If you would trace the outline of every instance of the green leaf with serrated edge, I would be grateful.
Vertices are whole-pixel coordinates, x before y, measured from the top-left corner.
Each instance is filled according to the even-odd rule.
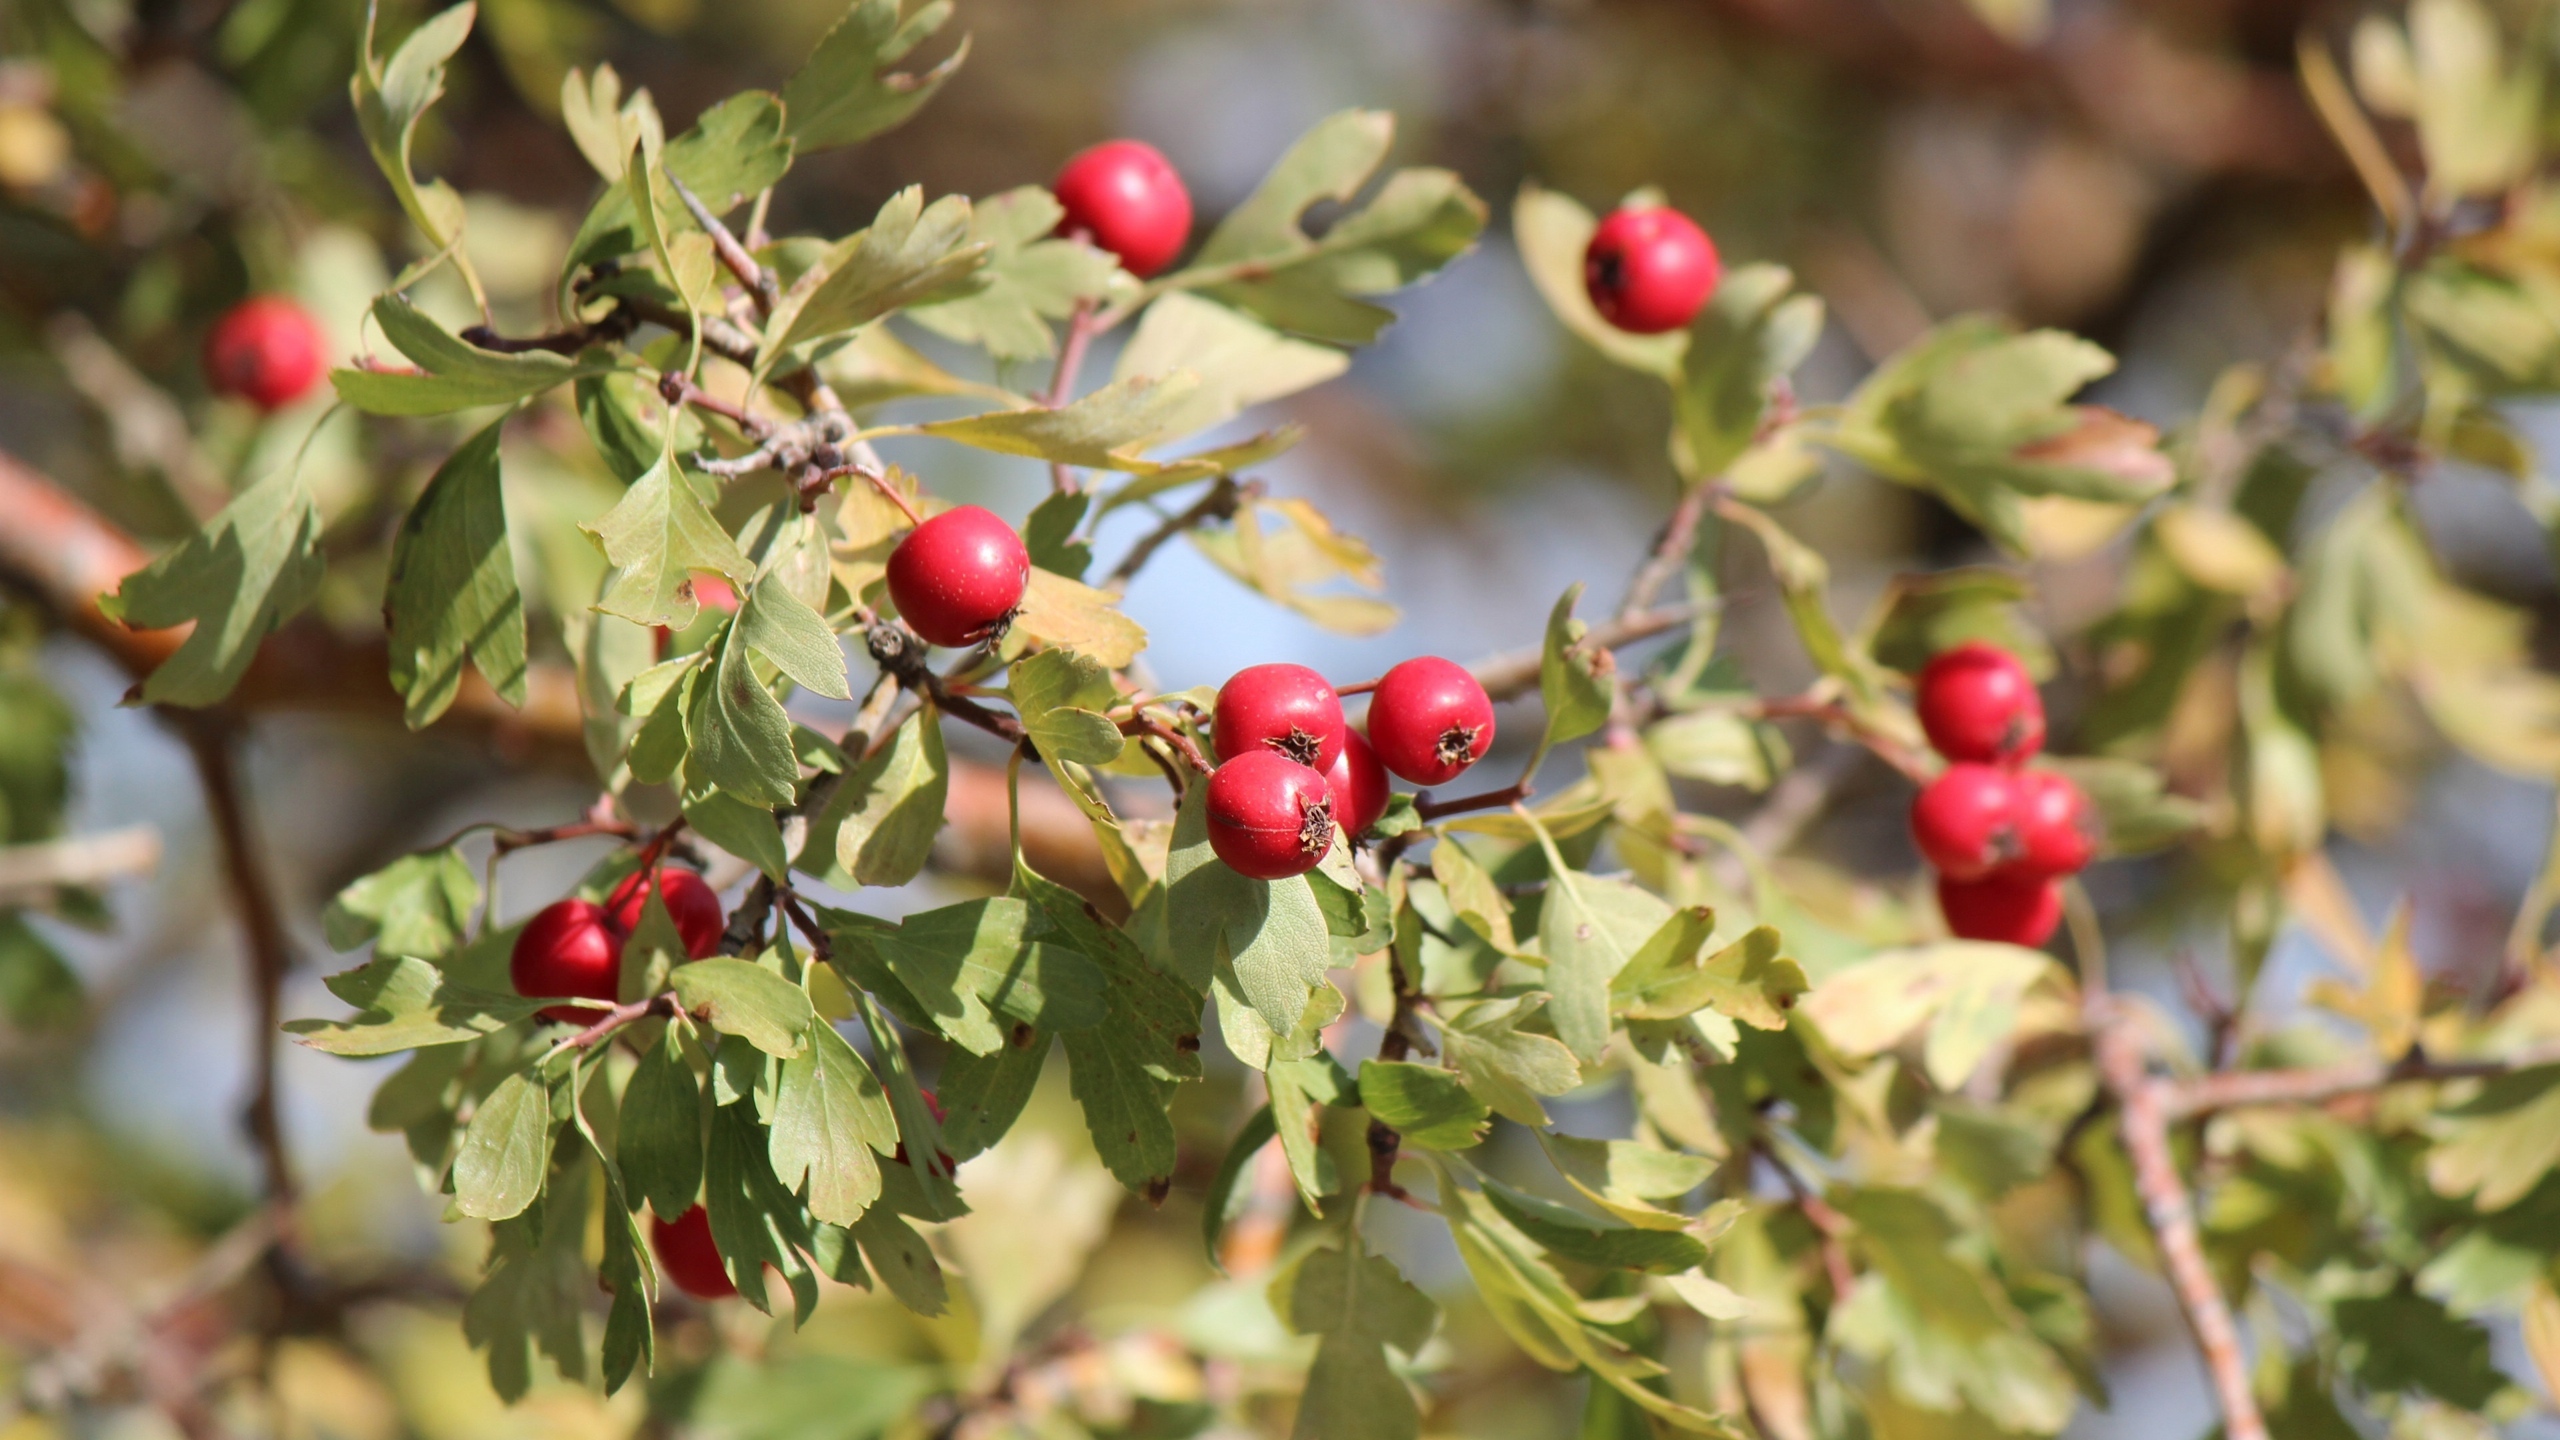
[[[928,101],[966,58],[968,37],[942,62],[922,72],[898,72],[890,69],[924,40],[940,30],[953,12],[950,0],[930,0],[902,16],[902,0],[855,0],[784,88],[781,99],[790,118],[789,134],[801,153],[857,143],[898,125]]]
[[[831,247],[784,292],[767,325],[768,342],[758,354],[758,375],[770,373],[782,355],[796,345],[853,330],[893,311],[969,284],[989,258],[989,247],[972,238],[972,209],[966,197],[946,196],[926,206],[920,187],[910,186],[885,203],[870,226]]]
[[[974,214],[974,236],[989,245],[991,257],[982,275],[986,286],[973,294],[904,311],[906,318],[950,339],[982,349],[999,362],[1046,358],[1057,350],[1051,322],[1068,318],[1080,302],[1098,301],[1111,291],[1119,272],[1112,255],[1090,244],[1051,237],[1064,210],[1041,186],[1024,186],[978,202]]]
[[[447,65],[467,37],[476,15],[476,5],[465,3],[443,11],[415,28],[385,63],[377,63],[373,49],[375,11],[368,9],[358,67],[350,82],[351,100],[369,151],[409,217],[427,239],[430,250],[442,250],[458,238],[463,219],[462,198],[443,182],[418,183],[411,169],[410,154],[418,118],[442,95]]]
[[[1549,747],[1596,732],[1607,722],[1614,696],[1615,657],[1603,647],[1577,648],[1585,627],[1573,619],[1573,609],[1584,588],[1578,582],[1567,589],[1552,610],[1546,628],[1540,673],[1540,690],[1546,714],[1544,745]]]
[[[2433,1127],[2437,1142],[2426,1159],[2426,1177],[2439,1195],[2467,1196],[2482,1213],[2504,1211],[2529,1194],[2560,1161],[2560,1067],[2542,1065],[2490,1080],[2475,1097],[2449,1108]]]
[[[1513,933],[1510,908],[1490,874],[1461,846],[1451,840],[1433,847],[1432,874],[1439,883],[1450,908],[1467,927],[1505,954],[1517,953],[1519,947]]]
[[[1049,1033],[1017,1022],[1008,1032],[1006,1044],[990,1055],[980,1056],[956,1047],[947,1055],[937,1078],[936,1097],[945,1109],[941,1131],[945,1152],[961,1164],[990,1148],[1010,1130],[1031,1097],[1052,1047]]]
[[[1567,328],[1619,365],[1671,379],[1676,378],[1691,338],[1687,330],[1644,336],[1621,330],[1602,318],[1589,299],[1585,275],[1585,254],[1598,222],[1589,210],[1567,195],[1532,184],[1523,184],[1513,205],[1512,232],[1526,272],[1549,307]]]
[[[1093,765],[1107,764],[1119,758],[1125,741],[1117,726],[1100,712],[1119,698],[1102,663],[1073,652],[1052,649],[1025,658],[1013,665],[1007,689],[1028,735],[1043,757]]]
[[[1554,1255],[1582,1264],[1673,1275],[1694,1268],[1708,1259],[1708,1248],[1692,1236],[1678,1231],[1638,1228],[1616,1220],[1593,1217],[1487,1179],[1484,1183],[1485,1198],[1522,1233]]]
[[[546,351],[507,353],[483,350],[451,333],[395,292],[375,299],[371,314],[385,338],[424,373],[346,367],[331,372],[332,382],[342,400],[367,413],[398,416],[424,416],[515,403],[581,377],[603,373],[611,367],[603,361],[574,361]]]
[[[1541,1132],[1538,1137],[1551,1162],[1573,1188],[1615,1217],[1642,1228],[1672,1230],[1686,1228],[1690,1217],[1649,1202],[1676,1198],[1696,1189],[1712,1176],[1716,1167],[1712,1160],[1631,1141],[1601,1141]]]
[[[1824,309],[1818,297],[1789,294],[1794,276],[1782,266],[1752,263],[1727,272],[1689,327],[1690,339],[1673,392],[1683,473],[1695,484],[1719,475],[1749,448],[1762,423],[1773,382],[1801,362],[1821,333]]]
[[[691,688],[685,716],[686,770],[689,786],[714,785],[739,801],[766,807],[790,804],[797,796],[799,769],[792,743],[790,718],[755,669],[741,629],[733,624],[719,640],[714,668]]]
[[[682,807],[688,825],[699,836],[731,854],[747,860],[778,883],[787,878],[789,859],[784,837],[774,813],[739,800],[719,789],[685,795]]]
[[[1036,505],[1026,517],[1021,530],[1024,542],[1034,567],[1080,582],[1092,564],[1091,543],[1072,538],[1094,504],[1090,491],[1056,491]]]
[[[1319,1246],[1271,1282],[1271,1306],[1295,1333],[1322,1337],[1300,1401],[1292,1434],[1295,1440],[1413,1440],[1419,1433],[1419,1413],[1409,1390],[1388,1364],[1386,1347],[1414,1357],[1428,1340],[1438,1318],[1437,1307],[1383,1257],[1367,1253],[1355,1237],[1349,1249]]]
[[[908,1149],[910,1164],[883,1172],[884,1194],[899,1212],[930,1219],[949,1219],[968,1212],[953,1186],[951,1168],[942,1163],[940,1127],[918,1081],[902,1038],[869,994],[857,991],[852,998],[872,1040],[871,1055],[890,1097],[902,1142]]]
[[[1240,1215],[1253,1196],[1252,1188],[1244,1182],[1255,1156],[1277,1136],[1272,1109],[1266,1104],[1249,1117],[1226,1153],[1212,1179],[1203,1203],[1202,1224],[1205,1252],[1212,1268],[1225,1273],[1219,1242],[1226,1225]]]
[[[670,181],[681,181],[716,215],[724,215],[779,180],[789,168],[793,147],[783,133],[783,112],[776,96],[765,91],[746,91],[711,106],[682,135],[662,142],[663,127],[653,107],[642,106],[630,137],[649,151],[652,207],[668,231],[689,231],[685,208]],[[626,165],[628,145],[606,178],[612,182],[585,218],[570,244],[563,280],[596,261],[656,247],[642,234]]]
[[[1146,631],[1119,608],[1115,595],[1052,571],[1033,568],[1021,607],[1012,625],[1011,636],[1073,651],[1115,669],[1132,663],[1146,646]]]
[[[668,978],[680,1005],[689,1015],[724,1034],[737,1035],[768,1055],[789,1059],[805,1053],[808,1026],[814,1012],[804,991],[758,964],[730,957],[716,957],[675,966]]]
[[[301,1043],[336,1055],[365,1056],[472,1040],[501,1029],[533,1012],[534,1002],[509,994],[483,991],[451,982],[435,965],[413,957],[384,955],[367,965],[328,977],[326,984],[339,997],[361,1012],[347,1021],[292,1020],[284,1025]]]
[[[1303,877],[1275,883],[1248,879],[1217,861],[1207,839],[1206,787],[1194,785],[1178,811],[1165,870],[1164,901],[1156,916],[1160,934],[1151,943],[1167,969],[1204,991],[1212,979],[1231,975],[1235,992],[1277,1037],[1291,1038],[1332,958],[1324,913]]]
[[[679,1026],[669,1025],[661,1041],[642,1056],[627,1085],[621,1103],[616,1147],[619,1164],[631,1187],[660,1218],[673,1220],[693,1204],[702,1187],[703,1145],[699,1082],[682,1051]]]
[[[1330,1053],[1320,1051],[1301,1059],[1272,1059],[1264,1071],[1269,1108],[1286,1163],[1299,1195],[1311,1212],[1322,1214],[1321,1198],[1342,1188],[1332,1154],[1321,1148],[1317,1131],[1322,1107],[1338,1099],[1349,1102],[1353,1088]]]
[[[1781,940],[1776,930],[1762,925],[1708,957],[1701,954],[1715,926],[1713,913],[1700,906],[1677,911],[1610,983],[1613,1006],[1621,1015],[1640,1020],[1674,1020],[1706,1007],[1762,1029],[1781,1029],[1786,1025],[1786,1010],[1810,987],[1800,967],[1780,954]]]
[[[1107,1012],[1099,1024],[1063,1033],[1070,1066],[1070,1090],[1084,1112],[1097,1152],[1119,1180],[1134,1192],[1151,1193],[1169,1181],[1178,1155],[1178,1139],[1168,1109],[1174,1082],[1200,1077],[1199,1036],[1202,996],[1174,976],[1154,968],[1124,932],[1103,922],[1085,899],[1018,864],[1014,885],[1034,904],[1062,943],[1089,959],[1101,974]]]
[[[476,874],[457,848],[451,846],[405,856],[347,886],[332,899],[323,916],[324,933],[334,950],[350,950],[371,940],[378,955],[440,960],[461,943],[481,893]]]
[[[852,1227],[880,1194],[879,1166],[872,1153],[893,1154],[897,1145],[897,1127],[885,1090],[864,1061],[826,1019],[813,1017],[803,1053],[784,1062],[771,1128],[771,1157],[775,1172],[787,1189],[804,1190],[810,1214],[819,1221]]]
[[[938,1260],[925,1240],[903,1219],[885,1207],[875,1207],[850,1228],[871,1266],[901,1303],[919,1315],[930,1317],[942,1314],[948,1306],[947,1289]]]
[[[625,759],[632,778],[643,784],[659,784],[671,779],[684,762],[688,751],[684,717],[693,704],[695,690],[708,682],[708,670],[697,655],[676,666],[672,683],[634,732]]]
[[[1310,1057],[1322,1048],[1324,1031],[1346,1012],[1348,998],[1330,982],[1319,985],[1310,992],[1307,1008],[1289,1032],[1275,1034],[1237,988],[1230,973],[1222,971],[1213,982],[1211,997],[1226,1044],[1239,1060],[1256,1070],[1266,1069],[1274,1060]]]
[[[583,375],[572,388],[576,406],[595,452],[615,478],[627,486],[643,477],[659,460],[665,445],[657,416],[644,417],[662,405],[652,385],[640,377],[626,372]],[[699,429],[688,413],[679,416],[673,446],[678,453],[689,453],[701,445]]]
[[[1194,257],[1193,268],[1286,257],[1310,244],[1299,224],[1301,215],[1320,201],[1347,202],[1377,169],[1393,139],[1394,119],[1387,111],[1354,109],[1330,115],[1301,136],[1275,164],[1255,191],[1228,213]]]
[[[1150,445],[1173,436],[1171,426],[1199,388],[1199,378],[1186,371],[1116,381],[1056,409],[1000,410],[917,426],[920,433],[990,451],[1097,469],[1142,472],[1156,468],[1141,455]]]
[[[193,632],[144,681],[139,692],[144,703],[199,707],[219,702],[236,686],[264,637],[308,604],[318,590],[325,564],[318,548],[322,519],[298,476],[290,469],[275,472],[238,495],[194,535],[123,580],[116,593],[99,598],[98,607],[108,618],[138,630],[194,624]]]
[[[486,1275],[463,1307],[461,1328],[468,1344],[486,1352],[491,1388],[510,1402],[522,1399],[532,1385],[536,1353],[548,1359],[565,1380],[583,1380],[586,1357],[584,1319],[594,1283],[584,1256],[590,1171],[582,1152],[563,1165],[541,1209],[491,1226]]]
[[[655,1339],[651,1311],[656,1289],[655,1271],[639,1232],[635,1203],[626,1190],[622,1169],[597,1134],[586,1108],[599,1090],[610,1100],[602,1068],[589,1072],[583,1056],[570,1075],[571,1116],[607,1186],[602,1218],[602,1252],[598,1267],[598,1282],[612,1294],[600,1357],[606,1394],[617,1392],[635,1370],[645,1373],[654,1367]],[[622,1128],[617,1117],[617,1143]]]
[[[1609,984],[1673,914],[1669,904],[1629,882],[1575,871],[1567,865],[1542,826],[1535,831],[1552,873],[1540,914],[1540,946],[1548,961],[1544,981],[1554,998],[1548,1011],[1560,1039],[1584,1061],[1596,1060],[1609,1035]]]
[[[1496,1113],[1523,1125],[1539,1126],[1548,1122],[1538,1097],[1563,1095],[1581,1085],[1581,1069],[1571,1050],[1553,1036],[1521,1031],[1518,1026],[1541,1011],[1549,998],[1540,991],[1519,996],[1478,1002],[1440,1025],[1442,1053],[1471,1093]]]
[[[681,630],[690,626],[699,610],[690,579],[692,571],[713,571],[742,586],[753,577],[754,568],[712,516],[677,465],[672,451],[662,449],[659,459],[606,515],[581,527],[595,538],[612,568],[596,608],[638,624]]]
[[[1102,977],[1093,960],[1073,950],[1025,940],[1029,903],[1012,897],[991,897],[917,913],[871,941],[887,964],[950,1039],[977,1054],[990,1054],[1005,1042],[997,1013],[1053,1031],[1074,1030],[1100,1023],[1106,1014]]]
[[[851,699],[844,654],[834,631],[809,604],[789,590],[779,576],[769,576],[752,586],[738,616],[737,627],[747,646],[801,686],[817,694],[837,699]]]
[[[1199,380],[1165,422],[1166,434],[1191,434],[1222,422],[1251,407],[1308,389],[1341,375],[1349,366],[1349,356],[1339,350],[1292,339],[1233,309],[1195,296],[1173,291],[1149,305],[1114,365],[1114,380],[1187,371]]]
[[[524,601],[517,583],[500,483],[499,448],[503,420],[491,424],[453,450],[410,511],[393,542],[385,607],[391,684],[405,697],[404,719],[415,730],[439,718],[459,692],[466,660],[477,665],[494,690],[512,705],[523,705],[526,667]]]
[[[1368,1060],[1360,1066],[1359,1099],[1374,1117],[1400,1133],[1408,1142],[1431,1149],[1452,1150],[1469,1148],[1481,1142],[1490,1113],[1486,1104],[1470,1093],[1458,1075],[1449,1071],[1409,1062]]]
[[[540,1195],[548,1165],[553,1127],[552,1102],[548,1086],[523,1071],[508,1076],[478,1107],[463,1134],[453,1166],[455,1204],[462,1213],[481,1219],[502,1220],[522,1213]]]
[[[768,1155],[767,1130],[757,1123],[752,1104],[726,1104],[713,1109],[705,1167],[705,1205],[715,1245],[730,1279],[743,1297],[760,1311],[771,1314],[763,1273],[768,1264],[780,1272],[793,1293],[796,1320],[803,1325],[815,1309],[819,1294],[815,1274],[805,1256],[814,1242],[806,1212],[774,1173]]]
[[[884,745],[854,768],[836,788],[818,817],[812,821],[796,867],[838,888],[905,885],[921,873],[944,822],[950,770],[936,710],[927,704],[901,724]]]

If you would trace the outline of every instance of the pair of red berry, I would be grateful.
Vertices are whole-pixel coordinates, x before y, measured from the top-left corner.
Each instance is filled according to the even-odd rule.
[[[557,901],[537,912],[518,936],[510,955],[510,978],[518,994],[530,998],[569,997],[613,1002],[618,1001],[622,944],[638,924],[652,886],[650,869],[624,877],[602,906],[576,897]],[[727,921],[719,899],[700,875],[690,869],[668,866],[655,869],[665,905],[691,958],[706,958],[718,952]],[[587,1025],[602,1013],[580,1006],[556,1005],[541,1009],[543,1018]]]
[[[2040,946],[2054,933],[2063,912],[2058,880],[2084,868],[2095,855],[2088,806],[2078,787],[2057,772],[2023,768],[2044,743],[2045,717],[2033,680],[2013,655],[1989,644],[1969,642],[1934,656],[1917,681],[1917,714],[1932,746],[1952,763],[1923,789],[1911,809],[1912,834],[1924,857],[1940,872],[1938,895],[1949,929],[1961,938]]]
[[[1394,666],[1374,685],[1365,738],[1346,721],[1338,692],[1315,671],[1293,664],[1253,665],[1231,677],[1218,695],[1211,735],[1222,762],[1208,782],[1207,815],[1211,847],[1230,868],[1253,878],[1275,880],[1305,873],[1324,859],[1337,829],[1356,838],[1376,824],[1388,805],[1388,771],[1416,785],[1446,784],[1489,751],[1496,726],[1490,698],[1468,670],[1440,657],[1417,657]]]

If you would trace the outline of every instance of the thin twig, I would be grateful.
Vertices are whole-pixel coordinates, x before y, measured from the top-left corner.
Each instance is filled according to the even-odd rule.
[[[1698,605],[1678,604],[1617,616],[1592,627],[1580,643],[1586,649],[1616,649],[1653,637],[1692,621],[1702,612]],[[1498,701],[1514,698],[1538,686],[1543,656],[1542,648],[1499,655],[1470,665],[1469,670],[1491,698]]]
[[[2491,1078],[2521,1070],[2560,1064],[2560,1043],[2526,1047],[2512,1056],[2481,1060],[2432,1060],[2414,1053],[2395,1061],[2373,1059],[2305,1069],[2230,1071],[2165,1084],[2163,1100],[2164,1117],[2172,1123],[2235,1108],[2287,1105],[2315,1105],[2400,1084]]]
[[[1136,542],[1105,579],[1102,588],[1121,593],[1161,547],[1175,537],[1208,523],[1232,520],[1243,503],[1266,494],[1266,486],[1259,480],[1236,481],[1233,477],[1220,476],[1194,504],[1166,520]]]
[[[1079,298],[1069,318],[1066,333],[1050,385],[1040,402],[1048,408],[1055,409],[1071,402],[1080,369],[1095,331],[1093,301],[1089,298]],[[1073,468],[1061,462],[1051,464],[1053,491],[1068,494],[1078,488]]]
[[[638,829],[626,821],[593,818],[554,826],[531,829],[498,829],[493,836],[493,849],[502,856],[520,849],[574,839],[603,836],[631,839],[637,837]]]
[[[1718,482],[1711,481],[1687,487],[1660,532],[1646,562],[1636,572],[1616,615],[1621,620],[1650,608],[1664,585],[1677,573],[1695,547],[1698,528]]]
[[[1213,768],[1191,738],[1169,723],[1140,709],[1131,719],[1120,723],[1119,728],[1124,735],[1148,736],[1160,740],[1172,748],[1194,772],[1203,775],[1211,773]]]
[[[866,630],[866,645],[875,662],[907,688],[928,696],[940,711],[1017,745],[1025,742],[1026,734],[1018,718],[988,709],[967,697],[952,693],[941,676],[932,671],[927,661],[925,643],[902,625],[886,620],[874,621]]]
[[[1499,790],[1477,795],[1446,800],[1422,799],[1417,801],[1415,809],[1418,816],[1426,823],[1451,815],[1506,807],[1532,794],[1532,783],[1525,778]]]
[[[576,1033],[556,1043],[550,1052],[555,1055],[564,1050],[584,1051],[594,1047],[629,1025],[650,1016],[670,1017],[678,1013],[680,1008],[672,992],[637,1001],[618,1004],[600,1014],[598,1018]]]
[[[721,262],[746,289],[760,314],[770,316],[778,300],[778,284],[773,274],[758,263],[728,228],[689,187],[670,173],[666,178],[702,230],[708,235]]]
[[[148,872],[158,865],[163,849],[160,833],[148,824],[105,832],[13,846],[0,846],[0,907],[46,903],[58,887],[94,885],[109,880]]]

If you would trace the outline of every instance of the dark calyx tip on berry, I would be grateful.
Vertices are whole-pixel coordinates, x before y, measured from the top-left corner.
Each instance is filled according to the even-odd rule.
[[[1330,802],[1319,801],[1303,806],[1299,842],[1303,852],[1320,856],[1330,845],[1334,828]]]
[[[1475,757],[1475,746],[1483,727],[1476,726],[1453,725],[1442,733],[1435,745],[1435,756],[1442,764],[1455,765],[1471,764]]]
[[[1269,738],[1265,743],[1286,757],[1300,764],[1315,768],[1321,751],[1321,739],[1294,724],[1286,736]]]

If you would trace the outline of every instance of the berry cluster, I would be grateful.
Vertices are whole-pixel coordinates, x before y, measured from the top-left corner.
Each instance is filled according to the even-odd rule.
[[[2089,807],[2078,787],[2058,772],[2024,768],[2045,741],[2045,719],[2034,683],[2014,655],[1975,641],[1942,652],[1924,668],[1918,680],[1917,715],[1932,746],[1951,763],[1921,791],[1911,810],[1912,834],[1923,855],[1939,872],[1938,895],[1946,923],[1957,937],[2037,946],[2050,939],[2063,913],[2058,881],[2084,868],[2094,856]]]
[[[1365,736],[1349,727],[1336,689],[1311,669],[1291,664],[1258,664],[1236,673],[1219,692],[1210,736],[1222,762],[1208,780],[1207,813],[1211,847],[1226,865],[1252,878],[1275,880],[1305,873],[1323,860],[1338,830],[1356,838],[1376,824],[1388,806],[1390,773],[1418,785],[1438,785],[1458,776],[1489,751],[1496,726],[1491,701],[1469,671],[1441,657],[1418,657],[1393,667],[1374,685]]]
[[[566,997],[611,1002],[618,1001],[622,945],[638,924],[651,889],[657,888],[691,959],[717,954],[727,921],[722,905],[708,883],[690,868],[646,866],[621,880],[602,906],[576,897],[557,901],[537,912],[519,934],[510,955],[510,978],[518,994],[530,998]],[[602,1018],[602,1013],[582,1006],[554,1005],[540,1011],[543,1018],[584,1025]]]

